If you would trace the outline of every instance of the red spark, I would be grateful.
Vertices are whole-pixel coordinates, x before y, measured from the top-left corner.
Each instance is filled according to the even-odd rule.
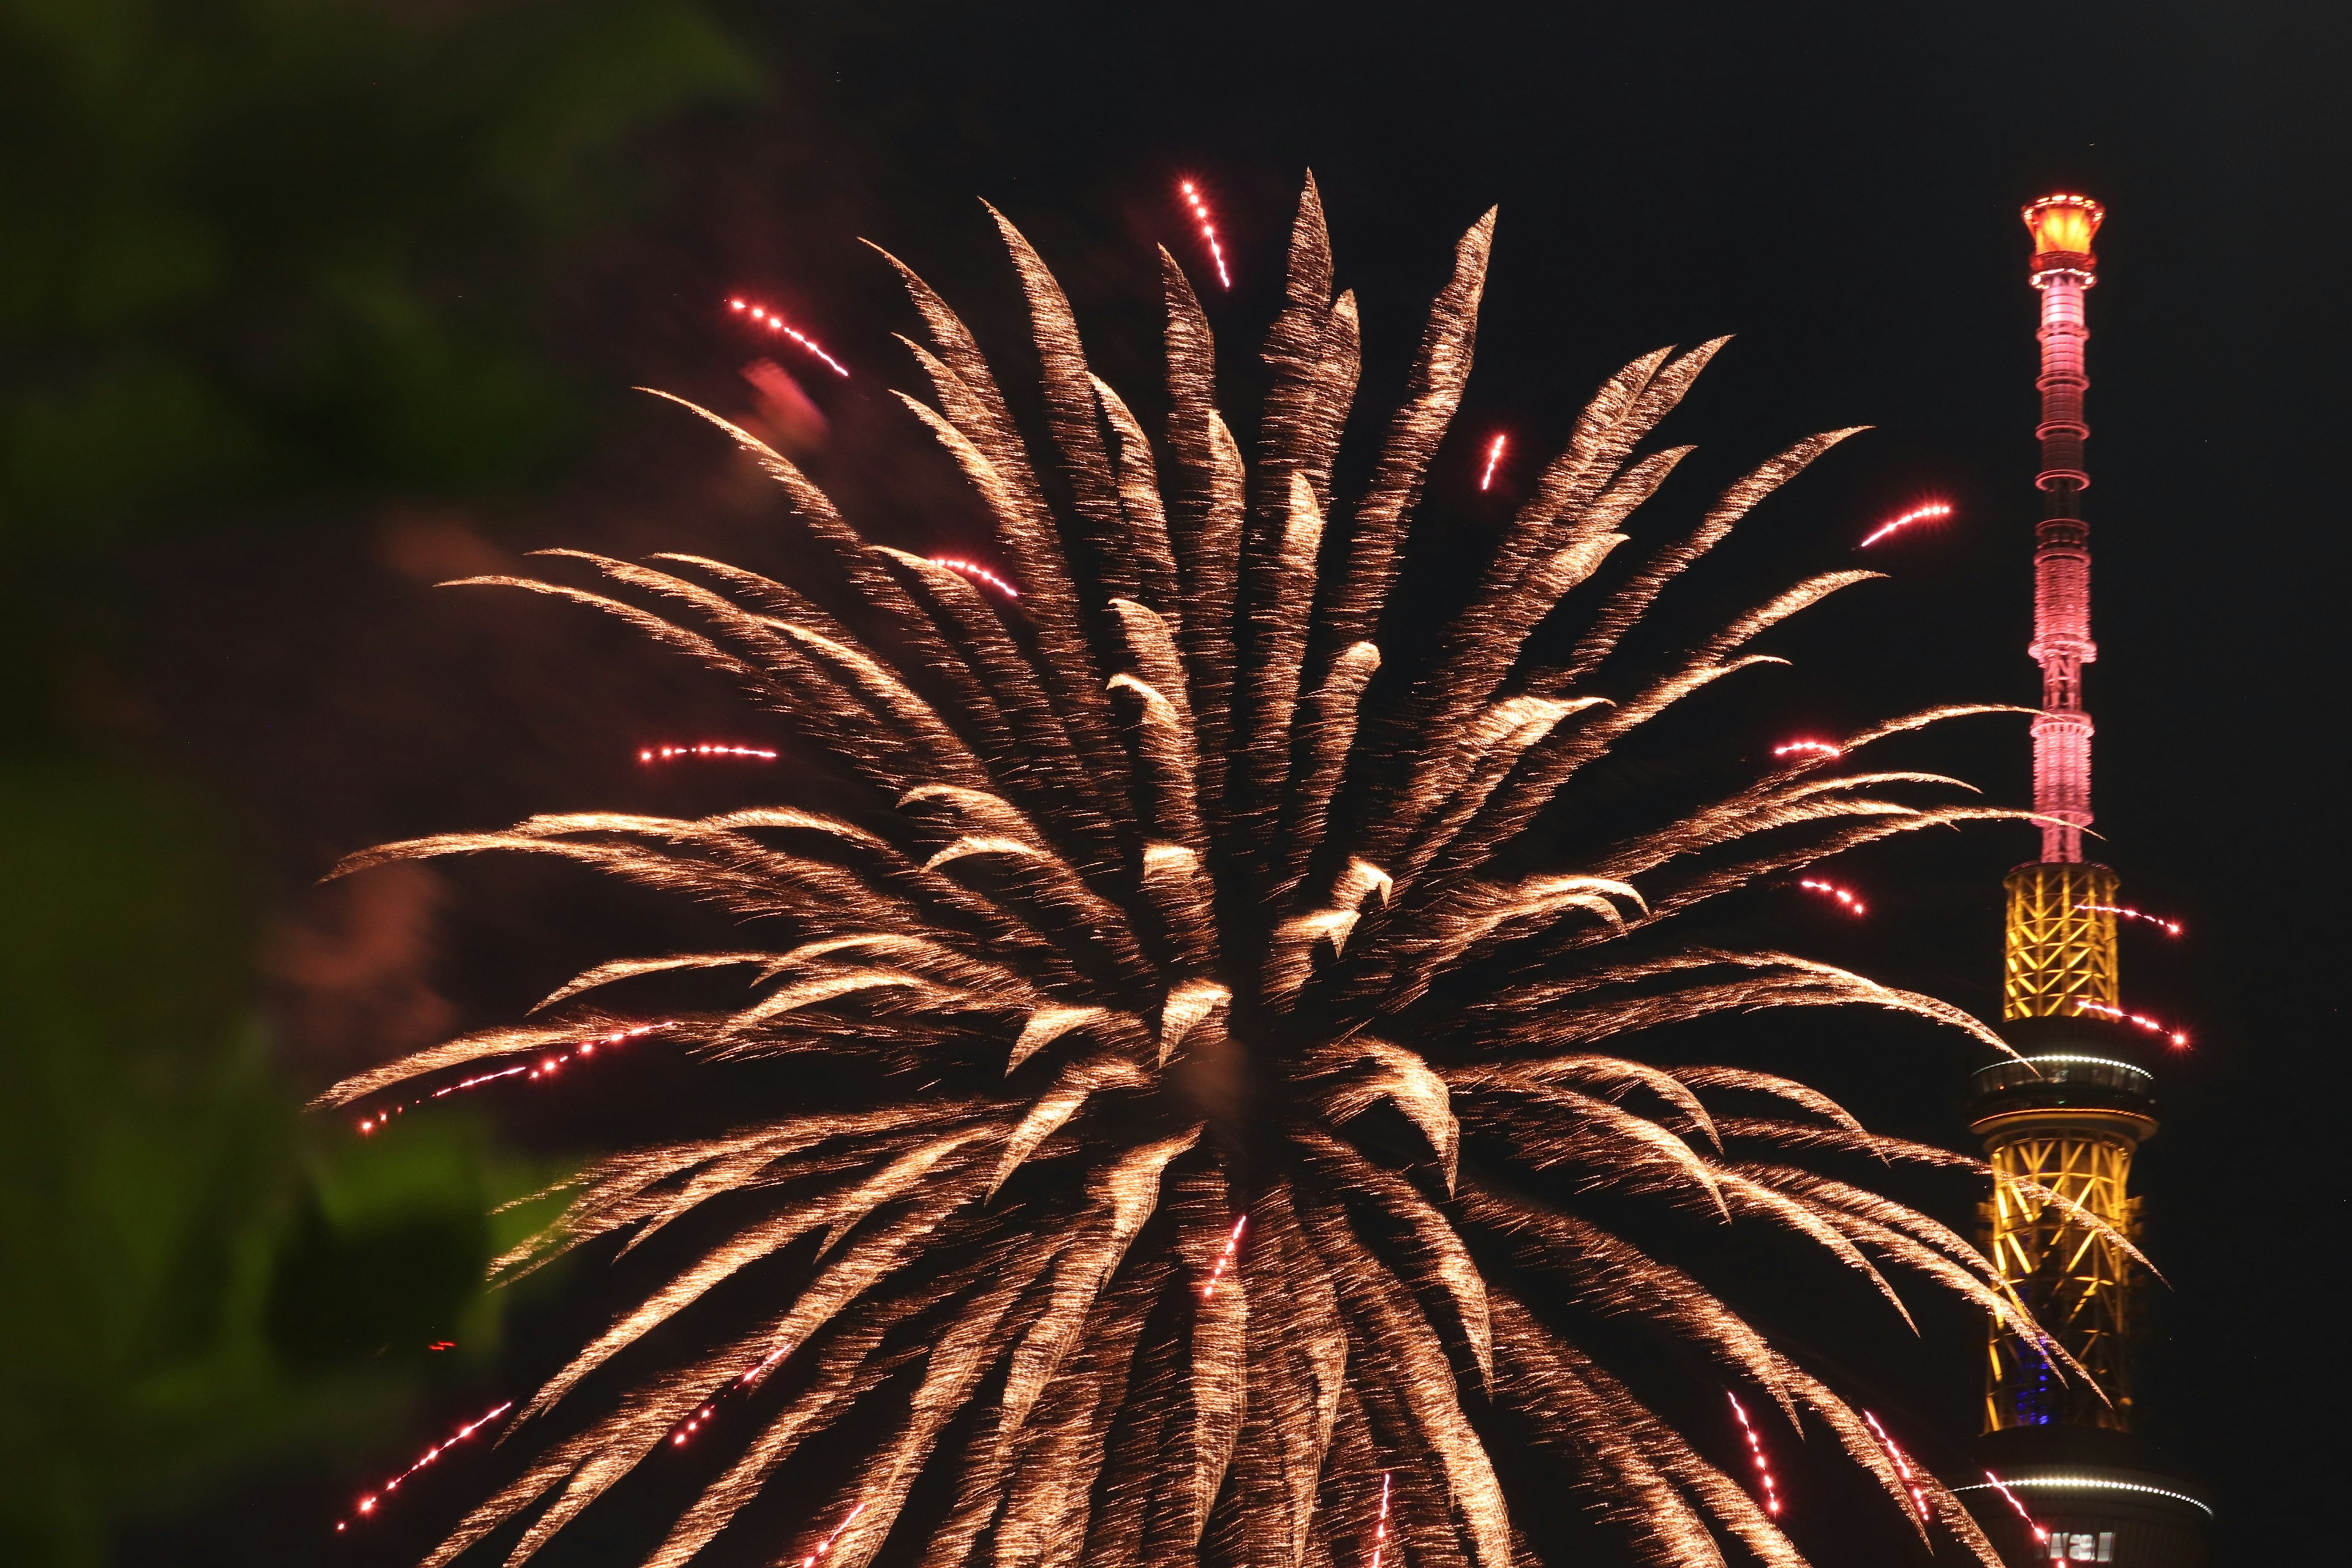
[[[430,1448],[406,1469],[383,1485],[379,1491],[363,1496],[356,1504],[355,1515],[361,1518],[371,1517],[382,1503],[406,1480],[435,1461],[446,1452],[512,1408],[512,1401],[501,1404],[482,1416],[458,1428],[452,1436]],[[345,1531],[353,1520],[348,1519],[337,1523],[336,1531]]]
[[[2104,912],[2156,925],[2164,930],[2167,934],[2177,937],[2183,933],[2184,928],[2179,921],[2128,907],[2109,904],[2085,903],[2075,906],[2076,910],[2082,912]]]
[[[847,367],[829,354],[814,340],[791,326],[772,311],[738,298],[728,300],[730,309],[745,314],[748,318],[771,331],[782,333],[845,379],[850,374]]]
[[[1210,211],[1192,181],[1180,181],[1180,191],[1199,226],[1207,244],[1223,287],[1230,290],[1232,281]]]
[[[1235,1255],[1246,1224],[1246,1215],[1237,1220],[1226,1244],[1217,1258],[1211,1276],[1202,1288],[1202,1295],[1204,1301],[1213,1297],[1214,1291]]]
[[[1914,1505],[1923,1523],[1929,1521],[1930,1515],[1924,1493],[1900,1447],[1891,1438],[1874,1414],[1864,1411],[1865,1420],[1895,1464],[1900,1477],[1909,1492]]]
[[[1384,1471],[1373,1552],[1369,1568],[1380,1568],[1384,1550],[1389,1511],[1390,1495],[1392,1478],[1391,1472]]]
[[[2047,1542],[2050,1535],[2049,1531],[2036,1523],[2011,1490],[1997,1475],[1989,1469],[1984,1472],[1989,1482],[2010,1504],[2032,1531],[2038,1542]]]
[[[731,1394],[751,1388],[790,1352],[791,1346],[786,1343],[745,1370],[672,1432],[671,1440],[674,1446],[683,1446],[701,1426],[714,1415],[720,1401]]]
[[[1775,1479],[1765,1457],[1759,1436],[1751,1425],[1747,1413],[1735,1394],[1726,1391],[1746,1439],[1755,1467],[1760,1478],[1768,1513],[1777,1517],[1780,1510]]]
[[[1774,747],[1772,754],[1776,757],[1808,754],[1819,755],[1827,758],[1838,758],[1843,755],[1843,749],[1833,743],[1810,739],[1801,739]]]
[[[1800,881],[1799,887],[1831,896],[1857,918],[1866,913],[1865,905],[1851,890],[1829,882],[1808,879]]]
[[[394,1117],[415,1106],[512,1077],[522,1076],[532,1081],[552,1076],[567,1064],[593,1057],[599,1046],[616,1046],[670,1026],[667,1022],[614,1031],[607,1035],[582,1042],[567,1051],[541,1058],[537,1064],[526,1063],[486,1073],[478,1074],[395,1106],[379,1110],[357,1123],[357,1129],[363,1136],[382,1129]]]
[[[428,1343],[426,1348],[432,1352],[440,1352],[457,1348],[456,1342],[438,1341]]]
[[[803,1560],[802,1568],[814,1568],[842,1534],[866,1509],[867,1504],[862,1500],[832,1533],[814,1551]]]
[[[1486,491],[1490,488],[1500,459],[1506,449],[1507,437],[1504,434],[1496,434],[1488,448],[1485,466],[1479,484],[1480,491]]]
[[[1920,522],[1946,518],[1952,514],[1953,509],[1948,503],[1934,502],[1912,510],[1887,521],[1862,541],[1859,548],[1866,548],[1901,530]]]
[[[780,753],[774,751],[752,747],[709,743],[698,743],[691,745],[665,745],[641,749],[638,755],[641,763],[666,761],[686,756],[705,757],[737,757],[775,761]]]
[[[986,568],[975,563],[959,558],[935,556],[930,558],[930,563],[993,587],[1016,601],[1022,595],[1011,584]]]
[[[2171,1045],[2177,1048],[2187,1047],[2190,1038],[2185,1030],[2177,1029],[2153,1017],[2128,1012],[2122,1008],[2077,998],[2075,1005],[2078,1013],[2089,1013],[2114,1020],[2129,1023],[2146,1031],[2168,1037]]]

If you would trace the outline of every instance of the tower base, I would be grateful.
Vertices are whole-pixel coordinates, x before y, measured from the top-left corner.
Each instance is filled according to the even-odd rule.
[[[2137,1446],[2127,1434],[2081,1427],[2016,1428],[1987,1435],[1978,1445],[1984,1469],[2007,1486],[2018,1507],[1982,1476],[1957,1480],[1954,1489],[2010,1568],[2055,1568],[2062,1563],[2107,1563],[2116,1568],[2207,1568],[2211,1560],[2213,1513],[2197,1488],[2180,1478],[2139,1467]]]

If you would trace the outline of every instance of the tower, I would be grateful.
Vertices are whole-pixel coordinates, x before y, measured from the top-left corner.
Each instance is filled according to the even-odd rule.
[[[2021,1056],[1978,1069],[1970,1086],[1970,1121],[1993,1168],[1993,1192],[1982,1210],[1986,1247],[2005,1285],[2090,1376],[2065,1373],[1996,1328],[1988,1338],[1982,1479],[1958,1487],[2012,1567],[2059,1561],[2116,1563],[2145,1568],[2203,1563],[2210,1510],[2186,1483],[2140,1468],[2130,1355],[2136,1265],[2119,1238],[2137,1230],[2138,1201],[2128,1193],[2133,1157],[2158,1127],[2154,1089],[2163,1042],[2124,1024],[2119,992],[2116,872],[2083,858],[2083,832],[2091,823],[2092,723],[2084,703],[2083,669],[2096,658],[2089,620],[2090,536],[2084,517],[2086,294],[2096,279],[2093,243],[2105,213],[2095,200],[2060,194],[2029,204],[2022,215],[2034,242],[2029,278],[2041,295],[2041,519],[2035,530],[2033,657],[2042,676],[2042,709],[2032,723],[2034,810],[2041,819],[2042,858],[2007,874],[2002,1034]]]

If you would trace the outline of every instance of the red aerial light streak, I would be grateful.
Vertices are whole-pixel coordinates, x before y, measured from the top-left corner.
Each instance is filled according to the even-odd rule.
[[[788,1344],[774,1351],[745,1370],[673,1431],[671,1441],[674,1446],[684,1446],[701,1426],[714,1415],[720,1401],[731,1394],[753,1386],[779,1362],[788,1354],[792,1347]]]
[[[1204,1301],[1212,1299],[1219,1283],[1230,1266],[1235,1255],[1246,1225],[1246,1215],[1237,1220],[1226,1244],[1217,1258],[1210,1278],[1202,1288],[1202,1294]]]
[[[1912,510],[1887,521],[1862,541],[1858,548],[1866,548],[1899,531],[1921,522],[1949,517],[1954,510],[1948,503],[1934,502]]]
[[[1392,1473],[1384,1469],[1379,1513],[1374,1542],[1374,1549],[1369,1568],[1380,1568],[1385,1546]]]
[[[1488,490],[1496,474],[1498,464],[1506,449],[1507,438],[1506,434],[1497,434],[1493,439],[1487,450],[1486,462],[1478,488],[1482,491]]]
[[[772,311],[738,298],[728,300],[730,310],[746,314],[749,319],[772,331],[782,333],[845,379],[850,374],[847,367],[829,354],[814,340],[791,326]]]
[[[812,1552],[803,1560],[801,1568],[814,1568],[843,1533],[866,1510],[868,1505],[862,1500],[831,1534]]]
[[[2177,937],[2182,935],[2185,927],[2179,921],[2128,907],[2096,903],[2086,903],[2074,906],[2078,912],[2104,912],[2156,925],[2164,930],[2167,934]]]
[[[933,556],[929,559],[931,563],[993,587],[1016,601],[1021,595],[1013,585],[986,568],[975,563],[959,558]]]
[[[612,1047],[670,1026],[667,1022],[615,1031],[581,1043],[568,1050],[542,1058],[535,1063],[525,1063],[471,1077],[403,1103],[376,1112],[357,1123],[357,1131],[364,1136],[381,1129],[393,1118],[407,1109],[499,1080],[520,1076],[532,1082],[552,1077],[565,1066],[593,1057],[600,1045]]]
[[[1828,758],[1838,758],[1844,754],[1842,748],[1832,743],[1809,739],[1801,739],[1775,747],[1771,754],[1777,757],[1808,754],[1819,755]]]
[[[1900,1477],[1907,1489],[1919,1518],[1924,1524],[1929,1521],[1930,1513],[1924,1494],[1902,1450],[1886,1432],[1874,1414],[1864,1411],[1866,1422],[1895,1464]]]
[[[1989,1482],[2010,1504],[2032,1531],[2038,1542],[2046,1543],[2051,1536],[2049,1531],[2036,1523],[2011,1490],[1997,1475],[1989,1469],[1984,1472]]]
[[[1858,917],[1867,913],[1864,902],[1849,889],[1826,881],[1808,879],[1800,880],[1799,886],[1803,889],[1822,893],[1833,898],[1851,913]]]
[[[2130,1013],[2121,1008],[2078,998],[2075,1003],[2077,1013],[2088,1013],[2116,1021],[2126,1022],[2148,1032],[2166,1036],[2175,1048],[2185,1048],[2189,1043],[2189,1034],[2147,1016]]]
[[[1210,211],[1193,182],[1188,179],[1180,182],[1180,191],[1198,225],[1209,248],[1222,286],[1230,290],[1232,281]]]
[[[651,763],[688,756],[703,757],[738,757],[771,761],[776,760],[779,754],[775,751],[758,748],[709,743],[690,745],[667,745],[640,749],[639,756],[640,763]]]
[[[431,1464],[448,1450],[469,1437],[481,1428],[513,1408],[512,1401],[502,1403],[482,1416],[460,1427],[449,1437],[429,1449],[405,1470],[386,1483],[376,1492],[364,1495],[355,1506],[355,1518],[362,1519],[372,1517],[380,1505],[403,1483]],[[347,1519],[337,1523],[336,1531],[344,1531],[354,1520]]]
[[[1768,1514],[1777,1517],[1780,1510],[1775,1479],[1764,1454],[1758,1433],[1754,1429],[1744,1408],[1735,1394],[1727,1392],[1761,1480]]]

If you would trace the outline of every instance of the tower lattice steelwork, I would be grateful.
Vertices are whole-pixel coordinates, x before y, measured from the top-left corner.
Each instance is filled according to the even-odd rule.
[[[2034,247],[2030,279],[2041,295],[2041,520],[2036,529],[2033,657],[2042,670],[2042,704],[2032,726],[2034,808],[2042,819],[2042,858],[2008,873],[2002,1031],[2021,1056],[1977,1071],[1970,1117],[1994,1170],[1993,1190],[1982,1211],[1985,1245],[2008,1290],[2065,1345],[2093,1380],[2067,1376],[1999,1331],[1989,1336],[1984,1424],[1987,1457],[2033,1519],[2023,1523],[2003,1499],[1977,1510],[2011,1562],[2112,1562],[2148,1568],[2203,1562],[2206,1508],[2182,1483],[2138,1468],[2130,1352],[2136,1265],[2117,1238],[2137,1230],[2138,1202],[2129,1192],[2133,1156],[2156,1130],[2153,1060],[2146,1039],[2120,1022],[2116,872],[2083,858],[2083,834],[2091,823],[2092,722],[2084,704],[2083,672],[2097,653],[2090,633],[2090,535],[2084,515],[2086,295],[2095,281],[2095,237],[2105,214],[2095,200],[2059,194],[2024,208]],[[1991,1467],[1971,1498],[1998,1497]]]

